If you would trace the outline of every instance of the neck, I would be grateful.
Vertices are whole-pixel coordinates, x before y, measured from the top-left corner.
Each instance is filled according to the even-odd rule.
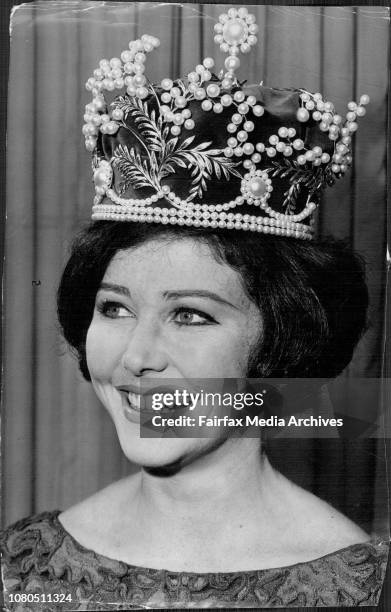
[[[229,439],[217,449],[201,459],[187,465],[172,475],[157,475],[155,471],[142,470],[137,481],[137,508],[145,523],[164,522],[168,529],[173,524],[176,528],[191,525],[192,532],[196,526],[203,530],[208,527],[211,531],[223,523],[221,519],[241,522],[252,513],[258,515],[262,506],[267,515],[268,499],[274,490],[273,486],[276,476],[265,456],[261,456],[258,439]]]

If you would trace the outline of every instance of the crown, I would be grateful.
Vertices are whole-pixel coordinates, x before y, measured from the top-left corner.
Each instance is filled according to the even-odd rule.
[[[349,101],[345,116],[336,113],[334,105],[319,93],[311,93],[302,89],[274,89],[238,81],[236,74],[240,66],[240,53],[248,53],[257,42],[255,17],[244,8],[229,8],[216,22],[214,40],[227,55],[224,67],[216,76],[214,59],[208,57],[183,79],[164,78],[159,85],[150,83],[145,74],[146,56],[161,44],[158,38],[148,35],[132,41],[118,58],[102,59],[85,86],[92,94],[92,101],[86,105],[83,130],[87,150],[93,153],[93,174],[95,194],[92,216],[94,220],[115,220],[255,231],[310,240],[314,232],[314,213],[319,204],[322,191],[345,173],[352,162],[351,146],[352,136],[357,129],[357,119],[365,115],[369,97],[363,94],[358,102]],[[123,90],[110,103],[107,99],[107,93]]]

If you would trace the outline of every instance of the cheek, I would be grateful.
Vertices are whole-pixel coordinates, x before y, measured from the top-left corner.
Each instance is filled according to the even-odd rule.
[[[106,327],[92,321],[87,333],[86,342],[86,350],[87,364],[91,377],[97,380],[102,380],[110,378],[118,362],[120,361],[122,353],[122,344],[117,335],[106,329]]]
[[[248,361],[254,341],[248,337],[244,329],[242,333],[231,333],[225,329],[225,334],[219,334],[216,338],[201,342],[192,344],[191,351],[187,345],[187,350],[181,359],[181,371],[188,375],[192,372],[194,378],[220,378],[224,377],[239,378],[244,377],[247,371]]]

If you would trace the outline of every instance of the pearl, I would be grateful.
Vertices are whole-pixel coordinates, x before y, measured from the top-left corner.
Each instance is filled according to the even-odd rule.
[[[134,69],[135,73],[139,74],[143,74],[145,71],[145,66],[143,64],[135,63],[134,64]]]
[[[355,122],[351,122],[348,124],[348,128],[350,132],[355,132],[358,128],[358,124]]]
[[[105,124],[105,129],[107,134],[113,135],[114,134],[118,131],[119,127],[117,123],[110,121],[109,122]]]
[[[238,142],[236,138],[232,137],[230,137],[229,139],[228,137],[227,143],[228,147],[231,147],[233,149],[237,146]]]
[[[172,98],[176,98],[181,95],[181,89],[180,91],[179,87],[172,87],[170,91],[171,96]]]
[[[312,118],[316,121],[320,121],[322,118],[322,113],[319,111],[314,111],[312,114]]]
[[[178,96],[175,101],[176,106],[179,108],[185,108],[185,107],[187,104],[187,99],[183,96]]]
[[[256,164],[257,162],[258,164],[261,160],[261,155],[258,153],[254,153],[251,158],[251,161]]]
[[[299,139],[295,139],[293,142],[293,147],[295,150],[299,150],[303,149],[304,145],[304,144],[303,140]]]
[[[338,143],[336,147],[337,152],[343,155],[344,154],[348,151],[348,148],[342,143]]]
[[[243,151],[246,155],[250,155],[253,154],[254,150],[254,145],[251,143],[246,142],[243,146]]]
[[[256,144],[256,150],[261,153],[265,151],[265,147],[264,143],[260,142]]]
[[[247,53],[249,52],[251,48],[250,44],[246,43],[242,43],[240,46],[240,49],[242,53]],[[254,36],[253,38],[255,38]],[[250,37],[249,38],[250,40]]]
[[[361,117],[365,115],[366,113],[366,109],[362,106],[358,106],[356,110],[356,113],[357,117]]]
[[[315,104],[313,100],[309,100],[309,101],[305,103],[305,106],[307,110],[313,110],[315,106]]]
[[[285,127],[280,127],[278,130],[278,136],[280,136],[282,138],[286,138],[288,135],[288,129]]]
[[[242,121],[243,117],[238,113],[236,113],[232,115],[231,120],[233,124],[239,125]]]
[[[228,94],[224,94],[221,98],[221,104],[226,107],[230,106],[233,103],[232,96]]]
[[[148,89],[145,87],[140,87],[136,89],[136,95],[141,99],[145,99],[149,94]]]
[[[194,129],[195,125],[195,124],[194,120],[190,119],[187,119],[184,124],[184,126],[187,130],[191,130]]]
[[[312,150],[315,155],[316,156],[318,157],[322,155],[322,151],[321,147],[318,146],[314,146]]]
[[[245,142],[247,140],[248,136],[247,132],[243,130],[240,130],[237,135],[237,139],[241,142]]]
[[[233,150],[234,149],[230,147],[226,147],[224,150],[224,153],[225,157],[232,157],[234,153]]]
[[[144,75],[138,74],[134,76],[134,85],[137,87],[142,87],[146,82],[146,78]]]
[[[245,131],[250,132],[254,130],[254,123],[251,121],[246,121],[243,126],[244,130],[247,130]]]
[[[199,80],[199,76],[196,72],[192,71],[194,72],[190,72],[187,76],[189,82],[197,82]]]
[[[273,135],[269,137],[269,143],[273,145],[276,145],[278,142],[279,141],[278,137],[279,136]]]
[[[232,85],[232,83],[228,78],[224,78],[221,84],[222,89],[227,90],[227,89],[231,89]]]
[[[351,101],[347,104],[348,110],[353,111],[355,111],[357,107],[357,106],[356,102],[352,101]]]
[[[283,152],[284,156],[288,156],[287,157],[292,155],[293,151],[292,147],[288,146],[286,146]]]
[[[307,93],[305,92],[300,94],[300,97],[303,102],[306,102],[310,100],[310,95]]]
[[[245,19],[248,15],[248,9],[245,7],[240,7],[237,12],[239,17],[243,19]]]
[[[97,115],[93,115],[91,118],[91,122],[93,125],[98,127],[102,122],[102,116]],[[106,115],[108,118],[107,120],[109,120],[109,117],[110,116]]]
[[[207,91],[206,89],[208,96],[209,96],[213,98],[219,96],[220,92],[220,88],[218,85],[214,84],[210,84],[209,86],[208,84]]]
[[[215,113],[220,114],[223,110],[223,106],[219,103],[215,104],[214,103],[213,110]]]
[[[246,40],[248,30],[246,25],[243,22],[231,20],[233,21],[227,21],[223,29],[223,36],[226,42],[231,45],[238,45]]]
[[[275,157],[276,153],[276,150],[274,148],[270,147],[266,149],[266,152],[269,157]]]
[[[299,108],[296,114],[297,120],[301,122],[305,122],[308,121],[309,117],[309,115],[308,111],[304,108]]]
[[[234,101],[238,103],[244,102],[245,96],[244,92],[239,90],[234,93]]]
[[[247,103],[243,102],[244,103],[239,104],[238,108],[238,112],[243,115],[247,114],[249,110],[249,107]]]
[[[114,85],[116,89],[123,89],[124,85],[125,85],[124,80],[123,78],[118,78],[114,80]]]
[[[184,109],[182,112],[182,117],[185,119],[187,119],[191,117],[191,113],[190,109]]]
[[[104,79],[103,84],[104,89],[105,89],[108,91],[113,91],[115,87],[113,81],[108,79]]]
[[[182,125],[184,122],[184,120],[181,113],[178,113],[174,114],[174,124],[177,125]]]
[[[171,79],[167,78],[166,78],[161,81],[161,87],[166,90],[170,90],[173,86],[173,82]]]
[[[129,62],[127,62],[124,66],[124,71],[128,74],[133,74],[134,72],[134,67],[133,63]]]
[[[222,43],[224,39],[223,38],[222,34],[218,33],[220,34],[215,35],[214,37],[214,41],[217,45],[218,44]]]
[[[252,196],[256,197],[257,198],[261,198],[266,192],[266,185],[263,179],[257,177],[252,180],[249,185],[249,190]]]
[[[123,119],[124,113],[121,108],[114,108],[112,112],[112,118],[115,120],[121,121]]]
[[[262,116],[264,113],[264,108],[260,105],[255,105],[252,110],[253,110],[253,114],[258,117]]]
[[[319,129],[324,132],[329,130],[329,125],[326,123],[322,121],[319,124]]]
[[[224,63],[226,69],[230,71],[234,71],[238,69],[240,66],[240,61],[238,57],[236,56],[230,56],[228,57],[227,57]]]
[[[210,57],[205,57],[203,61],[203,66],[208,70],[213,68],[215,64],[214,59]]]
[[[355,121],[356,117],[356,113],[354,112],[349,112],[346,114],[346,118],[349,122],[354,121]]]
[[[278,152],[282,152],[284,151],[286,146],[284,142],[280,141],[276,144],[276,149]]]
[[[181,132],[181,128],[179,126],[175,125],[171,127],[171,133],[175,136],[179,136]]]
[[[297,162],[299,165],[303,165],[305,164],[307,160],[306,161],[306,156],[304,155],[299,155],[297,158]]]
[[[332,121],[333,117],[331,113],[327,113],[327,112],[322,114],[322,121],[327,122],[325,123],[330,123]]]
[[[161,101],[166,104],[171,102],[171,96],[168,92],[164,92],[161,96]]]
[[[349,145],[351,142],[351,137],[349,136],[344,136],[342,139],[342,143],[345,145]]]
[[[194,93],[194,95],[195,99],[200,100],[204,99],[206,97],[206,93],[204,89],[202,88],[198,88]]]
[[[202,109],[205,111],[209,111],[212,109],[213,105],[213,103],[209,100],[203,100],[201,104]]]
[[[370,101],[370,97],[367,95],[365,94],[360,97],[360,105],[367,105]]]
[[[234,150],[234,152],[235,156],[240,157],[243,155],[243,149],[240,147],[236,147]]]
[[[331,168],[334,173],[339,173],[340,171],[340,166],[337,164],[332,164]]]

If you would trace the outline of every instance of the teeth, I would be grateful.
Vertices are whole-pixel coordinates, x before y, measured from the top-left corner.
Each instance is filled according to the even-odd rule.
[[[129,403],[133,409],[140,411],[141,403],[141,398],[140,394],[132,393],[134,392],[129,392],[128,395],[128,399]]]

